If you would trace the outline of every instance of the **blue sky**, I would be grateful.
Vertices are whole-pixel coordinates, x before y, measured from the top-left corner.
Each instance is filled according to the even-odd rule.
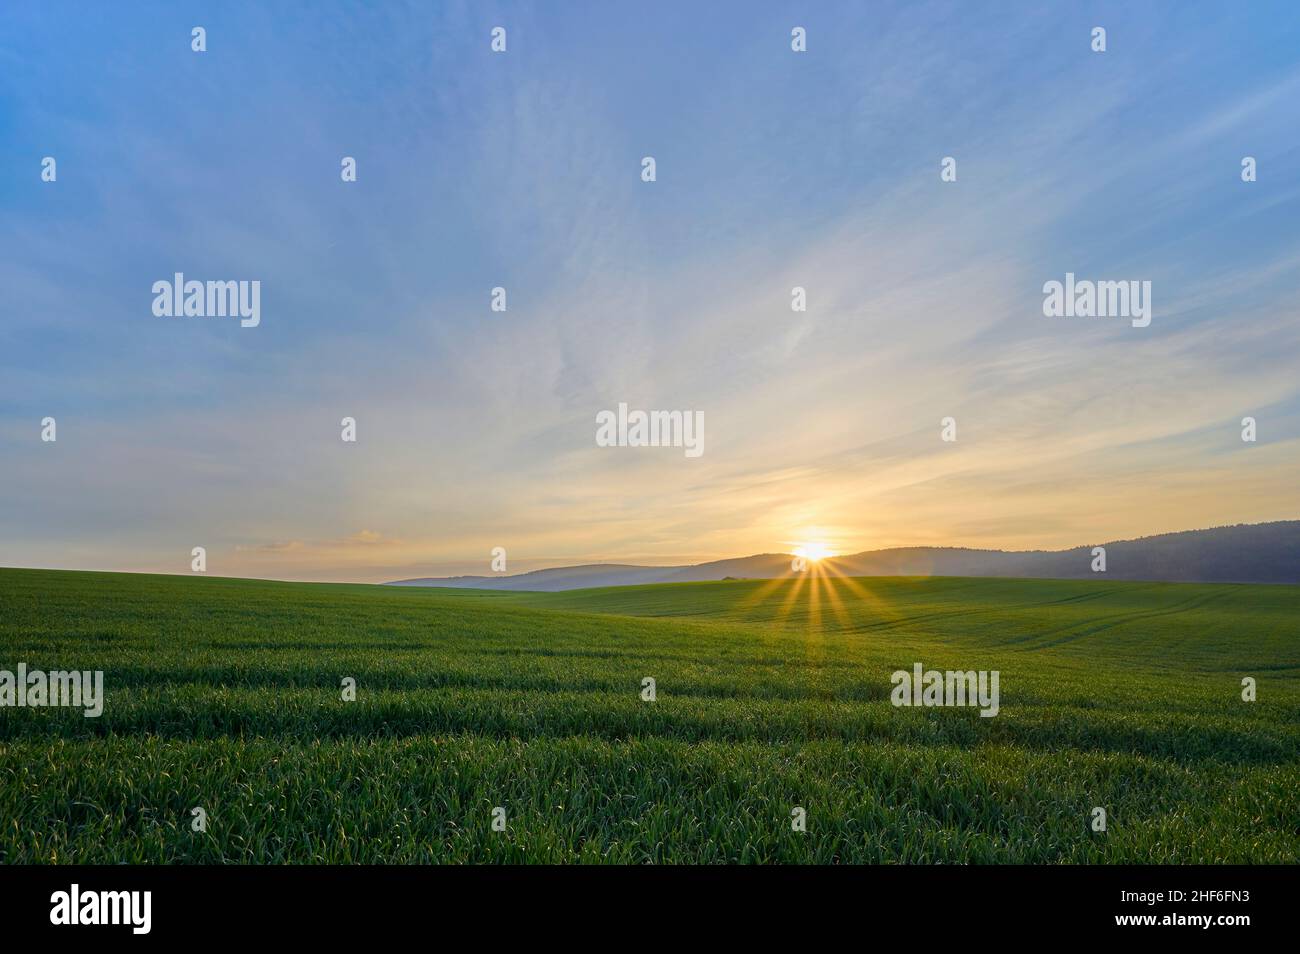
[[[213,574],[358,580],[485,570],[491,547],[506,547],[514,570],[575,561],[674,562],[786,549],[816,537],[843,551],[913,543],[1049,548],[1207,525],[1297,517],[1300,391],[1300,9],[1294,3],[1204,4],[466,4],[39,3],[16,0],[0,13],[0,564],[187,572],[191,546],[206,545]],[[596,448],[594,414],[618,404],[705,412],[707,452],[694,461],[669,448]],[[1154,320],[1142,330],[1120,320],[1043,318],[1041,287],[1065,275],[1153,282]],[[180,270],[190,278],[261,280],[262,324],[154,317],[150,285]],[[357,444],[338,440],[342,416],[358,419]],[[1258,418],[1259,442],[1240,441],[1242,416]],[[808,312],[790,312],[792,286],[808,288]],[[956,417],[958,442],[939,441],[939,419]],[[341,156],[357,158],[358,182],[340,181]],[[489,311],[490,289],[507,288],[508,312]],[[791,27],[807,28],[808,52],[790,51]],[[42,417],[57,418],[58,442],[40,442]],[[1259,181],[1241,182],[1240,159],[1257,158]],[[958,159],[958,181],[939,181],[942,157]],[[508,29],[507,53],[489,50],[493,26]],[[57,182],[40,181],[43,156],[58,159]],[[1107,28],[1107,52],[1089,49],[1092,27]],[[640,181],[644,155],[657,158],[657,182]],[[207,52],[189,49],[195,25],[207,29]]]

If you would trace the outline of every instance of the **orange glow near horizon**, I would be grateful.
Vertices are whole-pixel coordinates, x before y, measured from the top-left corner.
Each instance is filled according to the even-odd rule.
[[[810,562],[815,563],[833,555],[828,545],[822,542],[809,542],[798,545],[793,551],[793,555],[804,558]]]

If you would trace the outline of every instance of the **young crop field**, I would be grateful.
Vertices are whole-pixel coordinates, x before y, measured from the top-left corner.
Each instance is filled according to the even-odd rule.
[[[103,670],[103,714],[89,719],[77,707],[0,708],[0,863],[692,862],[881,863],[1294,863],[1300,856],[1300,587],[948,578],[830,578],[661,585],[542,594],[0,569],[0,668]],[[991,718],[970,707],[902,707],[891,704],[891,672],[925,668],[1000,672],[1000,708]],[[1243,677],[1257,680],[1257,701],[1243,701]],[[805,809],[806,831],[793,830],[793,809]],[[1105,808],[1106,830],[1093,830],[1094,809]],[[355,679],[355,701],[344,699],[344,679]],[[643,698],[644,679],[654,679],[654,701]]]

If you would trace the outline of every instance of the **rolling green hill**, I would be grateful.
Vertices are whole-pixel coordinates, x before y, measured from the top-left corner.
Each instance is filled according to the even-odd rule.
[[[951,578],[717,582],[536,593],[277,583],[213,578],[0,570],[0,667],[103,669],[107,700],[100,719],[69,709],[0,709],[0,862],[612,861],[617,862],[1295,862],[1300,851],[1300,587]],[[890,672],[920,663],[935,669],[998,669],[1002,711],[990,719],[969,708],[898,708],[890,704]],[[1241,701],[1242,676],[1258,679],[1258,702]],[[1107,809],[1108,831],[1090,830],[1092,808]],[[807,832],[790,830],[793,807],[807,809]],[[208,813],[207,832],[191,831],[191,808]],[[344,677],[357,680],[357,701],[339,698]],[[656,679],[656,701],[641,700],[643,678]],[[506,832],[490,827],[495,806],[506,809]]]

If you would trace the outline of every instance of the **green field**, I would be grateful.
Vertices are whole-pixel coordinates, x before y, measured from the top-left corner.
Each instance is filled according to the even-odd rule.
[[[283,583],[204,578],[0,569],[0,668],[103,669],[107,703],[98,720],[71,709],[0,709],[0,861],[8,863],[225,862],[1294,862],[1300,859],[1300,587],[900,578],[797,582],[737,581],[534,594]],[[1000,670],[1001,714],[981,719],[974,709],[894,708],[889,673],[917,662],[929,668]],[[1242,676],[1258,679],[1258,702],[1241,701]],[[1093,806],[1107,809],[1108,831],[1090,830]],[[807,832],[791,831],[792,807],[807,809]],[[191,831],[191,807],[208,812],[207,832]],[[357,679],[357,702],[340,699],[342,678]],[[641,701],[642,678],[656,679],[657,701]],[[506,809],[506,832],[491,829],[493,807]]]

